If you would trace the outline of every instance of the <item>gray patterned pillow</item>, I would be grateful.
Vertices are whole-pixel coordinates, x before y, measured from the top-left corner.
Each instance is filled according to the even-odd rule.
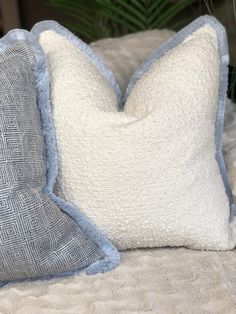
[[[14,30],[7,34],[0,42],[0,281],[2,285],[9,281],[39,277],[48,278],[54,275],[63,275],[82,271],[91,274],[101,271],[106,271],[116,266],[119,260],[117,251],[113,247],[78,210],[54,195],[53,189],[57,173],[57,159],[54,132],[50,112],[50,107],[48,93],[48,78],[41,49],[31,34],[25,31]]]

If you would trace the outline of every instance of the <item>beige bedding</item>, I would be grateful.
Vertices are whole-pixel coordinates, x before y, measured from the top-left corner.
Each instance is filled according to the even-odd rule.
[[[141,250],[122,252],[120,266],[111,272],[94,276],[76,276],[46,281],[39,281],[10,284],[0,289],[0,314],[129,314],[134,313],[177,314],[236,314],[236,251],[224,252],[214,252],[192,251],[184,248],[174,249],[166,249]],[[172,34],[167,31],[158,34],[154,32],[142,33],[135,37],[130,35],[122,39],[122,47],[119,39],[100,41],[92,45],[101,55],[105,53],[105,59],[116,73],[118,79],[122,85],[123,89],[131,73],[137,66],[151,51]],[[234,160],[236,161],[236,106],[227,101],[225,132],[223,141],[226,154],[227,163],[230,169],[230,176],[233,189],[236,196],[236,174]],[[120,60],[115,52],[120,54]]]
[[[102,314],[161,313],[205,314],[209,313],[232,314],[236,313],[236,252],[223,252],[219,253],[196,251],[180,248],[181,249],[168,249],[140,250],[121,253],[121,265],[112,272],[93,276],[78,276],[41,282],[11,284],[0,289],[0,314],[10,314]]]

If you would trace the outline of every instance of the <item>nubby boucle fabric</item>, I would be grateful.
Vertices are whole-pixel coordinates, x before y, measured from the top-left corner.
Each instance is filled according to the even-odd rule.
[[[8,281],[38,278],[48,278],[54,275],[64,275],[84,271],[91,274],[113,268],[118,263],[118,254],[112,246],[87,220],[82,214],[70,205],[54,195],[53,190],[54,181],[57,174],[57,159],[55,145],[55,138],[51,118],[48,89],[49,87],[43,52],[34,37],[27,31],[13,30],[0,40],[0,158],[0,278],[0,286]]]
[[[34,27],[33,33],[37,35],[47,58],[51,82],[51,100],[58,144],[59,158],[59,194],[75,204],[100,228],[119,249],[143,247],[178,246],[185,246],[196,249],[219,250],[231,249],[235,246],[234,217],[230,217],[230,208],[232,197],[227,178],[221,149],[224,103],[226,90],[228,57],[225,30],[213,17],[201,17],[177,34],[150,56],[134,74],[123,98],[112,74],[85,44],[55,22],[42,22]]]
[[[157,29],[139,32],[134,34],[129,34],[121,37],[115,38],[108,38],[99,40],[90,44],[91,47],[102,60],[111,69],[114,74],[122,92],[124,93],[130,78],[139,65],[143,63],[148,56],[155,50],[174,35],[173,31],[165,29],[161,30]]]
[[[99,40],[90,44],[93,49],[99,56],[112,70],[122,90],[124,91],[133,73],[145,60],[149,55],[163,43],[169,39],[174,35],[174,32],[170,30],[159,30],[155,29],[127,35],[116,38],[107,38]],[[225,161],[230,184],[235,204],[236,198],[236,144],[235,140],[236,134],[235,132],[236,120],[235,104],[227,100],[225,108],[225,115],[224,120],[225,125],[222,143],[222,150],[224,154]]]

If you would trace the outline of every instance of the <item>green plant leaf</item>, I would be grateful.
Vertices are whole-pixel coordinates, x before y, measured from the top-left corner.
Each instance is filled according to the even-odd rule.
[[[164,1],[162,0],[156,0],[158,1],[154,1],[154,3],[148,8],[149,18],[150,25],[152,25],[158,17],[162,16],[161,15],[165,9],[169,4],[169,0]]]
[[[141,7],[141,1],[140,4],[141,8],[138,9],[128,3],[127,0],[116,0],[116,3],[119,4],[122,10],[122,16],[124,11],[125,11],[131,15],[129,16],[132,16],[138,19],[142,22],[145,22],[146,20],[145,14],[142,13],[146,11],[143,9],[145,9],[143,5]]]
[[[47,4],[61,11],[65,17],[63,21],[73,31],[77,33],[87,41],[94,40],[108,36],[119,36],[131,32],[135,32],[147,29],[160,28],[171,25],[170,20],[184,8],[191,3],[191,0],[179,0],[173,3],[171,0],[46,0]]]
[[[171,19],[185,8],[190,5],[191,1],[189,0],[178,0],[178,1],[167,9],[163,13],[155,22],[152,26],[153,28],[156,27],[162,28],[167,26],[167,24]]]
[[[135,9],[128,8],[127,2],[126,5],[124,0],[117,0],[115,5],[111,3],[106,2],[99,0],[96,2],[100,4],[100,9],[99,11],[101,15],[107,16],[114,20],[118,23],[127,27],[134,30],[139,29],[144,29],[144,24],[139,20],[141,19],[136,17],[138,11],[136,9],[135,11],[135,15],[129,13]]]

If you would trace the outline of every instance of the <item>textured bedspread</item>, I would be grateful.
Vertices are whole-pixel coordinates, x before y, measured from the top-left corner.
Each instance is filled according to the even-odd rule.
[[[181,248],[179,249],[162,249],[130,251],[121,254],[122,261],[120,266],[115,270],[109,273],[92,276],[77,276],[49,281],[8,285],[0,290],[0,313],[29,314],[87,314],[91,313],[104,314],[159,313],[172,313],[197,314],[214,313],[231,314],[236,313],[236,252],[200,252]]]

